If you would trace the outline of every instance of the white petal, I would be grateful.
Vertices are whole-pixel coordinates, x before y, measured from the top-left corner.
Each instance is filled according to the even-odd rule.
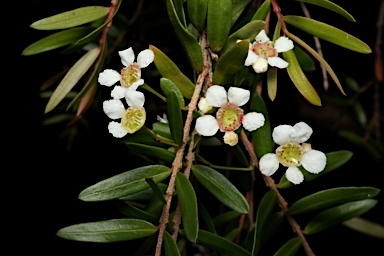
[[[227,93],[224,87],[217,85],[213,85],[209,87],[206,93],[206,97],[208,104],[214,107],[220,107],[226,104],[227,102]]]
[[[212,106],[208,104],[208,103],[205,97],[201,97],[198,104],[198,107],[201,112],[205,114],[205,113],[209,112],[212,108]]]
[[[244,64],[245,66],[249,66],[256,62],[258,58],[258,56],[251,50],[249,50],[248,53],[247,57]]]
[[[264,43],[270,41],[269,37],[266,34],[265,30],[264,29],[260,31],[258,35],[257,35],[255,39],[257,43],[258,42]]]
[[[108,129],[111,134],[115,137],[117,138],[121,138],[125,136],[128,132],[123,128],[121,124],[113,121],[108,124]]]
[[[279,37],[275,42],[274,47],[278,53],[285,52],[294,48],[294,45],[292,41],[287,37]]]
[[[211,115],[205,115],[198,118],[197,117],[195,128],[198,133],[203,136],[213,136],[219,130],[219,126],[217,121],[216,118]]]
[[[102,85],[108,86],[109,87],[113,85],[121,79],[121,74],[116,71],[111,69],[107,69],[100,73],[98,77],[98,82]]]
[[[140,52],[137,58],[137,62],[140,68],[144,68],[146,67],[153,62],[154,58],[154,54],[152,50],[147,49]]]
[[[276,154],[270,153],[266,153],[268,154],[263,155],[260,160],[259,163],[259,168],[261,172],[262,173],[267,176],[271,176],[272,175],[276,172],[279,167],[279,162],[277,157]]]
[[[302,143],[308,140],[312,134],[313,132],[312,128],[309,126],[304,122],[299,122],[293,126],[294,130],[294,131],[291,136],[292,141],[299,143]]]
[[[290,141],[291,141],[291,135],[293,134],[294,130],[294,129],[292,126],[288,125],[279,125],[273,129],[272,135],[273,139],[276,144],[281,145]]]
[[[290,64],[281,58],[279,57],[269,57],[268,59],[268,63],[270,66],[277,67],[281,69],[285,68]]]
[[[103,109],[105,113],[109,118],[113,119],[117,119],[121,118],[124,114],[126,110],[123,104],[120,100],[116,99],[111,99],[113,100],[104,101],[103,104]]]
[[[309,172],[315,174],[317,174],[324,170],[324,169],[326,165],[326,156],[323,152],[316,150],[311,150],[303,154],[302,159],[302,164],[305,169]]]
[[[168,123],[168,119],[166,114],[163,114],[163,117],[162,117],[158,115],[157,116],[157,121],[161,122],[162,123]]]
[[[129,48],[125,50],[117,52],[119,53],[123,66],[124,65],[126,67],[134,63],[135,56],[133,51],[132,48],[132,47]]]
[[[133,90],[129,90],[129,88],[128,88],[125,93],[125,98],[129,106],[136,109],[139,109],[143,107],[145,101],[145,97],[143,93]]]
[[[229,102],[238,106],[242,106],[246,104],[249,101],[250,97],[250,91],[248,90],[237,87],[230,87],[228,91],[228,100]]]
[[[230,145],[230,146],[234,146],[238,144],[238,135],[233,131],[229,132],[225,132],[224,136],[223,137],[224,143]]]
[[[252,64],[252,66],[255,72],[258,73],[263,73],[267,71],[268,67],[268,62],[265,58],[261,57],[259,57],[256,62]]]
[[[304,176],[300,170],[296,167],[289,167],[286,172],[285,174],[288,181],[289,181],[296,185],[302,183],[304,179]]]
[[[115,99],[120,99],[124,98],[125,94],[125,92],[127,89],[127,88],[120,86],[115,86],[113,90],[111,92],[111,97]]]
[[[265,118],[263,114],[255,112],[251,112],[244,115],[242,123],[243,127],[247,130],[251,132],[254,131],[264,125],[265,121]]]

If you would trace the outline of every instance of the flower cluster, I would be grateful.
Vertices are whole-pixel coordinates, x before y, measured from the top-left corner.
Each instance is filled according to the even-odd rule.
[[[120,122],[111,121],[108,126],[109,131],[115,138],[123,138],[127,133],[131,134],[139,130],[144,125],[146,118],[146,113],[144,107],[145,98],[143,93],[136,91],[138,87],[144,83],[144,81],[141,77],[141,68],[147,67],[154,59],[154,54],[151,50],[147,49],[140,52],[137,58],[137,62],[134,62],[135,56],[131,47],[123,51],[119,51],[120,58],[124,67],[120,73],[114,70],[108,69],[99,74],[98,81],[100,84],[110,87],[120,81],[120,85],[116,85],[111,92],[112,99],[103,102],[103,109],[106,115],[113,120],[120,119]],[[125,108],[123,102],[120,100],[124,97],[129,108]]]
[[[304,176],[298,167],[302,165],[309,173],[317,174],[324,170],[326,163],[326,157],[324,153],[317,150],[312,149],[310,144],[304,143],[309,139],[313,132],[312,128],[302,121],[293,126],[287,125],[281,125],[274,128],[272,135],[274,142],[280,146],[276,149],[275,153],[268,153],[261,157],[259,164],[260,171],[266,176],[270,176],[278,170],[280,164],[288,168],[285,174],[287,179],[294,184],[299,184],[304,181]]]

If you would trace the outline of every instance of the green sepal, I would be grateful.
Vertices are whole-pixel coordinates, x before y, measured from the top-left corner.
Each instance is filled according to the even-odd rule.
[[[183,119],[181,109],[179,103],[178,96],[175,90],[172,90],[168,92],[167,99],[167,111],[168,121],[171,133],[172,136],[174,141],[179,145],[182,143],[183,139],[183,135],[184,131],[183,126]]]
[[[185,104],[184,98],[180,90],[176,85],[175,83],[174,83],[169,79],[163,77],[163,78],[160,79],[160,87],[164,94],[168,96],[169,92],[173,90],[176,94],[177,98],[179,102],[180,107],[184,107],[185,105]]]
[[[302,240],[300,237],[296,236],[297,237],[292,238],[285,243],[274,255],[275,256],[295,256],[297,252],[300,248],[302,244]]]
[[[181,255],[176,242],[170,234],[166,231],[165,231],[163,236],[164,244],[164,251],[166,256],[179,256]]]
[[[175,157],[175,153],[163,148],[155,146],[147,145],[139,143],[130,142],[126,142],[125,144],[131,153],[133,153],[137,155],[144,156],[148,157],[152,159],[156,159],[164,161],[168,163],[172,163]]]
[[[187,8],[188,16],[190,20],[193,25],[198,31],[202,31],[203,27],[204,27],[207,13],[208,3],[209,0],[188,0],[187,3]]]
[[[230,31],[232,18],[232,0],[216,0],[208,2],[207,21],[207,34],[209,42],[209,45],[213,52],[219,52],[224,45],[228,37]]]

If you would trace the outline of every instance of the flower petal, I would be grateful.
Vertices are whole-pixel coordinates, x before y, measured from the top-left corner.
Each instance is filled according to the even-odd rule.
[[[133,90],[129,90],[129,88],[128,88],[125,93],[125,98],[129,106],[133,108],[138,109],[142,108],[145,102],[145,98],[144,93]]]
[[[120,123],[112,121],[108,125],[108,129],[111,134],[115,137],[117,138],[121,138],[125,136],[128,132],[124,129]]]
[[[274,44],[274,47],[278,53],[285,52],[294,48],[294,44],[293,44],[292,40],[291,40],[287,37],[281,37],[277,39]]]
[[[256,62],[252,64],[252,66],[255,72],[258,73],[263,73],[267,71],[268,67],[268,62],[265,58],[261,57],[259,57]]]
[[[228,100],[229,102],[238,106],[242,106],[246,104],[249,101],[250,97],[250,91],[248,90],[237,87],[230,87],[228,91]]]
[[[265,30],[264,29],[260,31],[258,35],[257,35],[255,39],[257,43],[258,42],[264,43],[270,41],[269,37],[266,34]]]
[[[313,132],[312,128],[304,122],[299,122],[293,126],[294,130],[294,131],[291,136],[292,141],[299,143],[302,143],[308,140],[312,134]]]
[[[102,85],[107,86],[109,87],[113,85],[121,79],[121,74],[116,71],[111,69],[107,69],[105,70],[99,74],[98,78],[98,82]]]
[[[259,163],[259,168],[262,174],[269,176],[273,175],[277,170],[279,167],[279,163],[277,155],[272,153],[268,153],[264,155],[263,155],[260,160]]]
[[[288,181],[289,181],[296,185],[302,183],[304,180],[304,176],[300,170],[296,167],[289,167],[286,172],[285,174]]]
[[[154,61],[154,54],[152,50],[147,49],[140,52],[137,58],[137,62],[140,68],[144,68],[146,67]]]
[[[217,121],[216,118],[211,115],[205,115],[198,118],[197,117],[195,128],[200,135],[205,136],[212,136],[217,133],[218,129],[219,131],[219,126]]]
[[[247,57],[244,64],[245,66],[249,66],[256,62],[258,58],[258,54],[257,56],[252,50],[249,50],[248,53]]]
[[[224,143],[229,145],[231,146],[234,146],[238,144],[238,135],[233,131],[229,132],[225,132],[224,137],[223,135]]]
[[[279,125],[273,129],[272,135],[273,139],[276,144],[281,145],[291,141],[291,135],[293,134],[294,130],[294,129],[292,126],[288,125]]]
[[[303,154],[302,159],[302,164],[305,169],[309,172],[315,174],[317,174],[324,170],[324,169],[326,165],[326,156],[323,152],[316,150],[311,150]]]
[[[135,56],[133,51],[132,48],[132,47],[129,48],[125,50],[117,52],[119,53],[123,66],[124,65],[126,67],[134,63]]]
[[[212,108],[212,106],[208,104],[208,102],[205,97],[201,97],[198,103],[198,107],[201,112],[205,114],[205,113],[209,112]]]
[[[113,119],[117,119],[121,118],[124,114],[126,110],[123,104],[120,100],[116,99],[111,99],[113,100],[108,100],[103,102],[103,108],[104,112],[109,118]]]
[[[209,87],[206,93],[206,97],[208,104],[214,107],[220,107],[226,104],[227,102],[227,93],[224,87],[222,86],[217,85],[213,85]]]
[[[127,89],[127,88],[120,86],[115,86],[111,92],[111,97],[115,99],[120,99],[124,98],[125,94],[125,92]]]
[[[269,57],[268,59],[268,63],[270,66],[277,67],[281,69],[285,68],[290,64],[281,58],[279,57]]]
[[[247,130],[251,132],[256,130],[264,125],[265,121],[265,118],[263,114],[255,112],[251,112],[244,115],[242,123],[243,127]]]

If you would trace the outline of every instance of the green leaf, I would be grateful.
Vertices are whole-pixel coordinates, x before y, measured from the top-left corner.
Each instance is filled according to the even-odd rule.
[[[149,200],[154,198],[155,197],[154,192],[152,189],[153,188],[147,188],[147,189],[140,191],[136,193],[132,194],[122,197],[118,198],[121,200],[126,200],[131,201],[140,200],[138,201],[145,200]],[[162,195],[164,195],[168,186],[165,184],[161,183],[157,183],[157,185],[161,191]]]
[[[198,205],[199,214],[201,221],[208,230],[209,231],[215,233],[216,233],[215,226],[213,220],[210,215],[210,213],[206,208],[200,201]]]
[[[274,101],[275,98],[277,93],[277,68],[273,67],[270,67],[267,72],[267,85],[268,95],[271,101]]]
[[[296,236],[297,237],[292,238],[283,245],[274,255],[275,256],[295,256],[297,251],[301,247],[302,241],[300,237]]]
[[[341,15],[351,22],[356,22],[356,21],[351,14],[350,14],[344,9],[338,5],[330,1],[324,0],[295,0],[298,1],[303,2],[320,6],[324,8],[328,9]]]
[[[231,28],[233,25],[237,20],[243,12],[246,7],[251,1],[252,0],[233,0],[232,3],[232,13]]]
[[[230,80],[235,73],[239,71],[244,67],[244,63],[246,58],[248,54],[249,44],[249,40],[243,40],[234,45],[231,49],[224,53],[219,59],[216,65],[213,75],[213,84],[224,85]]]
[[[343,225],[348,227],[358,232],[377,238],[384,239],[384,226],[383,226],[378,223],[373,222],[359,217],[355,217],[343,222]]]
[[[318,174],[313,174],[306,171],[303,172],[304,178],[304,182],[306,182],[317,178],[338,168],[350,160],[353,154],[351,151],[343,150],[339,151],[337,151],[328,153],[326,154],[327,162],[326,166],[324,170]],[[284,175],[281,179],[277,187],[282,189],[285,188],[292,186],[292,183],[289,182]]]
[[[156,122],[152,124],[153,128],[152,131],[161,136],[168,139],[172,139],[171,130],[170,132],[169,124],[167,123],[160,122]]]
[[[222,213],[218,216],[213,219],[214,225],[217,226],[222,225],[222,224],[230,221],[240,217],[241,215],[242,214],[236,211],[228,211],[223,213]]]
[[[343,204],[326,210],[320,213],[310,220],[303,232],[305,234],[311,235],[319,232],[338,224],[343,222],[354,217],[358,217],[371,209],[377,204],[377,200],[371,199],[366,199],[364,200],[356,201]]]
[[[303,70],[308,72],[316,70],[315,64],[312,58],[300,47],[296,45],[293,50],[297,58],[300,65]]]
[[[260,95],[255,92],[252,97],[250,107],[250,111],[258,112],[264,115],[265,121],[264,125],[255,131],[251,132],[252,136],[252,140],[256,155],[259,159],[267,153],[273,152],[275,144],[272,138],[272,131],[270,123],[270,119],[269,117],[267,108],[265,103]]]
[[[182,173],[178,172],[176,178],[176,190],[179,202],[181,212],[181,216],[185,234],[188,240],[195,243],[197,238],[199,229],[198,224],[198,215],[197,200],[195,192],[190,182],[186,176]]]
[[[261,239],[260,244],[261,242],[261,247],[265,245],[275,233],[278,228],[285,217],[284,213],[281,211],[271,214],[269,217],[263,225],[264,227],[262,231],[262,236],[258,238],[260,238]]]
[[[132,204],[120,201],[114,201],[113,203],[116,208],[128,218],[139,219],[144,220],[157,225],[159,221],[159,219],[155,216],[132,205]]]
[[[287,71],[292,81],[300,93],[312,104],[317,106],[321,106],[321,102],[320,98],[315,90],[311,84],[308,80],[301,68],[295,54],[293,50],[290,50],[283,53],[284,58],[289,64],[287,68]]]
[[[301,214],[326,208],[347,202],[354,201],[371,198],[377,195],[381,190],[376,188],[370,187],[340,187],[338,188],[334,188],[321,191],[318,192],[300,199],[294,203],[289,208],[289,212],[293,215],[297,214]]]
[[[164,242],[164,247],[165,255],[168,256],[177,256],[181,255],[175,240],[173,238],[167,231],[165,231],[163,236]]]
[[[225,205],[234,210],[240,213],[246,214],[249,210],[249,206],[245,198],[229,180],[225,176],[213,169],[207,166],[201,165],[192,165],[192,171],[197,180],[221,202]]]
[[[89,51],[78,60],[69,70],[53,93],[47,104],[45,109],[45,113],[47,113],[54,109],[65,97],[70,91],[77,83],[93,64],[96,60],[100,53],[101,49],[97,47]]]
[[[146,178],[145,180],[150,186],[153,191],[153,195],[155,199],[156,198],[164,204],[166,204],[166,202],[163,191],[160,188],[157,184],[157,183],[154,182],[152,178]]]
[[[174,141],[179,145],[182,143],[183,139],[183,119],[181,109],[179,103],[178,96],[175,90],[172,90],[168,93],[167,98],[167,111],[168,121],[171,133],[172,136]]]
[[[163,77],[168,79],[172,81],[180,90],[185,98],[191,99],[193,92],[194,92],[195,84],[192,83],[190,79],[183,74],[174,62],[170,59],[164,53],[154,46],[150,44],[149,48],[154,52],[154,63],[157,69],[162,76]]]
[[[184,97],[178,87],[169,79],[165,78],[161,78],[160,81],[160,85],[161,89],[167,97],[170,91],[174,91],[176,94],[177,98],[179,102],[180,107],[184,107],[185,105]]]
[[[189,18],[194,27],[199,31],[203,31],[202,30],[205,24],[205,21],[207,12],[208,2],[210,0],[188,0],[187,3],[187,10]]]
[[[66,239],[78,241],[105,243],[123,241],[137,239],[149,236],[153,234],[157,231],[157,227],[154,225],[146,221],[137,219],[114,219],[110,220],[77,224],[73,225],[61,229],[56,233],[60,237]]]
[[[99,182],[83,190],[79,195],[79,199],[86,201],[101,201],[119,198],[128,195],[132,194],[149,188],[149,184],[145,180],[145,178],[150,178],[151,176],[156,183],[160,182],[166,178],[170,175],[170,170],[168,167],[161,165],[150,165],[147,166],[136,168],[114,176]]]
[[[232,0],[216,0],[208,2],[207,23],[207,34],[209,42],[210,48],[215,52],[219,52],[224,45],[228,37],[230,31],[232,18]]]
[[[197,40],[193,34],[192,34],[183,26],[178,17],[172,0],[167,0],[166,5],[167,3],[167,8],[168,14],[170,18],[171,23],[182,46],[187,56],[188,60],[195,71],[199,72],[203,70],[203,60],[201,48]]]
[[[24,49],[21,54],[27,56],[37,54],[59,48],[77,41],[80,38],[91,31],[90,27],[80,27],[76,28],[73,28],[58,32],[43,38],[35,42]]]
[[[30,25],[32,28],[40,30],[48,30],[63,29],[77,26],[85,24],[99,19],[107,15],[109,11],[109,7],[97,6],[86,6],[88,7],[83,7],[68,11],[45,18],[37,21]]]
[[[270,10],[271,5],[270,0],[267,0],[263,2],[257,10],[251,20],[265,20]]]
[[[257,210],[255,223],[254,236],[253,246],[252,251],[252,255],[256,256],[260,250],[261,248],[261,240],[263,235],[263,231],[264,225],[267,220],[270,216],[272,212],[276,205],[277,200],[277,196],[275,191],[271,190],[269,190],[263,197],[260,202],[259,206]]]
[[[203,230],[199,230],[197,242],[199,244],[207,247],[224,253],[229,255],[244,256],[249,256],[252,254],[246,250],[238,245],[232,242],[225,238],[213,233]]]
[[[284,16],[284,21],[289,24],[307,33],[340,46],[350,50],[362,53],[371,53],[371,50],[369,46],[360,40],[353,36],[339,29],[324,23],[308,18],[304,17],[287,15],[288,16]]]
[[[125,144],[131,152],[135,153],[135,154],[157,159],[165,161],[169,163],[172,163],[175,157],[175,153],[172,152],[166,149],[160,147],[147,145],[139,143],[130,142],[126,142]]]

